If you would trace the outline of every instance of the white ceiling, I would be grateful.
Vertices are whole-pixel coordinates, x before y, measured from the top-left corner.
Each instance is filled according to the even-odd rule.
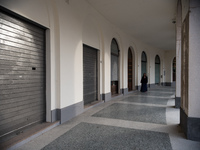
[[[172,23],[172,20],[175,19],[176,12],[177,0],[87,0],[90,4],[108,20],[127,33],[141,41],[154,47],[165,50],[175,50],[175,41],[176,43],[175,34],[175,24]]]

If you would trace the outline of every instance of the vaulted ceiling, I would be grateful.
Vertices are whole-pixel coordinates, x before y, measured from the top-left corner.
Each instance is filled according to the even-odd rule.
[[[176,41],[175,36],[175,25],[173,22],[176,17],[176,12],[177,0],[87,0],[92,6],[108,20],[115,25],[125,32],[129,34],[135,38],[144,42],[145,43],[162,50],[175,50],[175,45]]]

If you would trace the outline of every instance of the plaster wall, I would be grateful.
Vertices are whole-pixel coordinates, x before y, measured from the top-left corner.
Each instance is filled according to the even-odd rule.
[[[163,71],[164,77],[163,75],[164,79],[164,82],[171,83],[173,82],[172,66],[174,57],[176,57],[176,51],[165,51],[164,64]]]
[[[199,51],[200,43],[200,36],[199,31],[200,23],[200,19],[198,19],[200,14],[200,1],[196,0],[195,2],[195,0],[190,3],[190,10],[191,12],[189,18],[189,89],[189,94],[188,98],[189,100],[188,116],[190,117],[194,117],[199,118],[200,112],[199,105],[200,107],[199,95],[200,97],[199,90],[199,86],[200,78],[199,80],[198,75],[200,72],[200,66],[197,64],[200,64],[200,59],[199,61],[200,55]]]
[[[165,77],[161,79],[161,82],[171,82],[172,72],[171,74],[172,61],[175,56],[175,51],[166,52],[162,50],[153,47],[135,39],[135,38],[124,32],[110,22],[94,9],[85,1],[75,0],[71,1],[59,0],[43,0],[45,1],[37,0],[7,0],[5,1],[1,0],[0,5],[18,14],[47,28],[47,99],[47,111],[64,108],[80,102],[83,100],[83,62],[82,53],[83,43],[100,50],[100,94],[110,93],[110,52],[111,42],[114,37],[117,40],[120,51],[120,70],[119,74],[120,78],[120,89],[127,88],[127,61],[128,48],[131,47],[135,54],[135,84],[136,86],[140,85],[141,75],[141,55],[142,51],[145,51],[147,55],[147,74],[149,78],[149,84],[155,84],[155,56],[159,55],[161,62],[161,75],[163,75],[163,70],[166,70]]]

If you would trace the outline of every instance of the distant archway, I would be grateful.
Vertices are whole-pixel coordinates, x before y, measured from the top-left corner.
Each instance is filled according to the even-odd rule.
[[[142,76],[145,72],[147,75],[147,57],[145,52],[143,50],[141,57],[141,74]]]
[[[173,73],[173,81],[176,81],[176,57],[174,57],[173,62],[173,67],[172,65],[173,71],[172,70]]]
[[[155,61],[155,84],[160,84],[160,57],[157,55],[156,54]]]
[[[111,95],[114,95],[120,93],[118,92],[119,90],[119,48],[116,40],[113,37],[111,44]]]
[[[128,69],[127,67],[128,71],[128,91],[132,91],[133,89],[133,57],[130,47],[128,50]]]

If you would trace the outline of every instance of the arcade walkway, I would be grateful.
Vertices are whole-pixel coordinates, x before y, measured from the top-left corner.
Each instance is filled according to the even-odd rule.
[[[200,150],[200,142],[191,141],[186,139],[178,124],[179,124],[179,109],[174,109],[174,97],[175,89],[171,87],[158,87],[151,89],[145,93],[141,93],[137,91],[123,97],[118,97],[108,102],[100,104],[94,107],[89,109],[82,114],[64,124],[58,126],[47,132],[18,148],[20,150],[34,150],[38,149],[52,150],[56,149],[79,150],[111,150],[109,149],[118,150],[170,150]]]

